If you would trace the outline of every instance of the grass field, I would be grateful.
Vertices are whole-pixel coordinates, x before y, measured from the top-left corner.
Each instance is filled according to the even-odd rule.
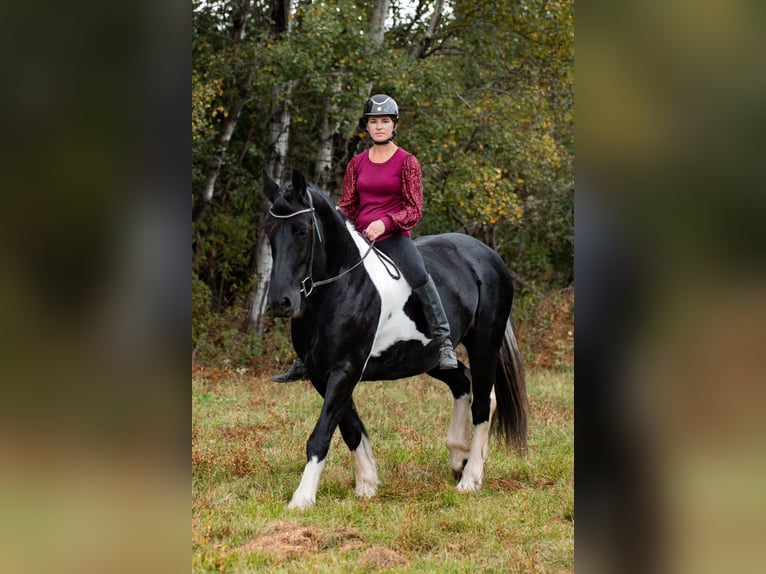
[[[528,453],[521,457],[492,438],[482,491],[470,494],[457,493],[444,442],[451,412],[452,398],[445,384],[423,376],[392,382],[363,383],[355,391],[355,403],[369,433],[381,482],[377,496],[369,500],[355,498],[352,457],[336,431],[318,491],[316,507],[302,512],[285,508],[305,466],[305,443],[317,419],[322,401],[307,381],[280,385],[246,371],[194,369],[192,381],[192,572],[547,572],[573,572],[574,543],[574,420],[572,371],[533,370],[526,374],[531,413]]]

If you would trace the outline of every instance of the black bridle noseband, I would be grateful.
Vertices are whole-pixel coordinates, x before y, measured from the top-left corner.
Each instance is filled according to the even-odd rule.
[[[314,281],[312,277],[315,247],[314,234],[318,237],[320,243],[323,243],[323,241],[316,218],[316,211],[313,204],[313,200],[309,190],[306,194],[308,198],[309,207],[284,215],[274,213],[273,209],[268,210],[270,216],[280,219],[286,219],[307,213],[311,214],[312,231],[311,240],[311,250],[308,265],[308,275],[301,282],[301,292],[307,298],[313,292],[315,287],[332,283],[336,281],[363,263],[364,259],[368,256],[371,251],[375,250],[376,254],[387,268],[389,275],[395,279],[399,279],[401,276],[394,262],[385,254],[374,248],[375,241],[371,241],[367,250],[355,264],[337,275],[323,280]],[[389,265],[394,269],[393,273],[390,269]]]

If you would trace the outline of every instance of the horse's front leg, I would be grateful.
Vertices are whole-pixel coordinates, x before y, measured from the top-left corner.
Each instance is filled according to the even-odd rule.
[[[299,485],[293,495],[287,508],[294,509],[305,509],[315,504],[319,481],[334,432],[350,406],[352,393],[357,379],[349,383],[349,376],[329,380],[324,397],[324,403],[317,423],[307,442],[307,462]]]
[[[356,483],[355,494],[360,497],[370,498],[376,494],[379,483],[376,464],[366,430],[356,410],[352,400],[349,407],[340,423],[340,428],[342,436],[353,457]]]

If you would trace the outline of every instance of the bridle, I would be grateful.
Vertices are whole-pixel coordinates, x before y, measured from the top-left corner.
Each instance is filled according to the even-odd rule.
[[[315,243],[314,236],[316,236],[321,244],[323,241],[316,218],[316,211],[314,207],[311,193],[308,189],[306,194],[308,198],[309,207],[307,208],[283,215],[274,213],[273,209],[268,210],[270,216],[280,219],[287,219],[307,213],[311,214],[312,231],[311,240],[311,250],[308,265],[308,275],[301,282],[301,292],[307,299],[311,294],[315,287],[332,283],[338,280],[362,264],[369,253],[375,250],[377,256],[382,261],[390,276],[396,279],[400,279],[401,275],[393,261],[385,254],[374,248],[375,241],[371,241],[367,250],[355,264],[337,275],[326,279],[315,281],[312,277],[315,248]]]

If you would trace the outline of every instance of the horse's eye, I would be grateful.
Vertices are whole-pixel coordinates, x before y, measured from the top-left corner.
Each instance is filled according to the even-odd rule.
[[[309,232],[307,228],[303,227],[299,227],[296,231],[296,236],[301,239],[305,239],[308,235]]]

